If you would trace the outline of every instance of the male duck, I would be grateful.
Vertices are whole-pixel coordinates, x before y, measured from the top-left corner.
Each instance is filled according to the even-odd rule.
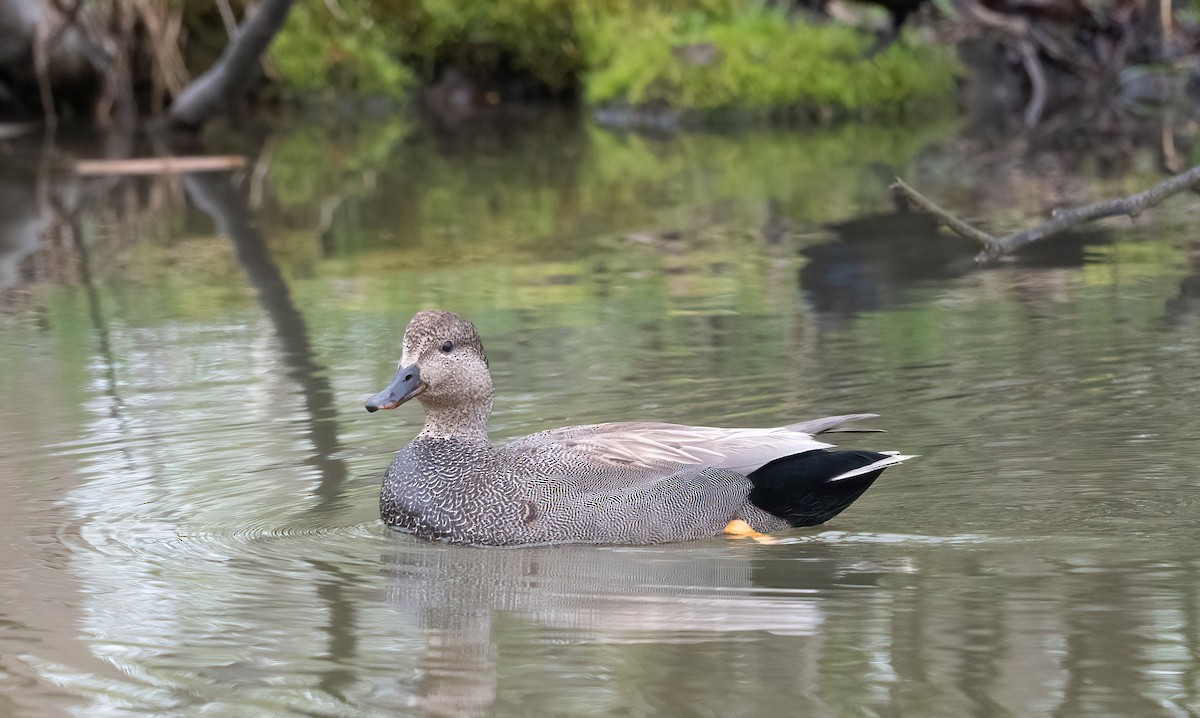
[[[379,504],[385,524],[427,538],[461,544],[506,546],[561,543],[648,544],[689,540],[728,532],[752,534],[823,523],[842,511],[868,488],[884,469],[911,457],[863,451],[834,451],[811,436],[872,414],[829,417],[782,427],[729,429],[646,422],[609,423],[560,428],[521,437],[495,447],[488,440],[486,425],[492,406],[493,387],[480,335],[471,323],[449,311],[422,311],[413,317],[404,334],[402,359],[392,384],[366,402],[366,410],[392,409],[416,397],[426,412],[424,429],[396,455],[385,474]]]

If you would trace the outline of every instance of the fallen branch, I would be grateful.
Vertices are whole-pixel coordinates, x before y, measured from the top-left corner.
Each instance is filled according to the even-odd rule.
[[[108,175],[149,175],[231,170],[242,167],[246,164],[246,158],[238,155],[228,156],[182,156],[150,158],[98,160],[79,160],[70,167],[77,174],[83,176]]]
[[[889,188],[894,192],[901,194],[919,207],[935,217],[944,225],[959,235],[969,239],[973,239],[986,246],[995,242],[995,237],[974,227],[945,210],[906,183],[897,176]]]
[[[1103,201],[1068,210],[1055,210],[1050,220],[1028,229],[1000,237],[996,237],[973,226],[942,208],[899,178],[895,179],[890,188],[933,216],[953,232],[983,244],[983,249],[976,258],[979,263],[989,262],[1032,243],[1063,232],[1077,225],[1107,217],[1123,215],[1135,218],[1147,209],[1155,207],[1168,197],[1200,185],[1200,164],[1145,190],[1128,196]]]
[[[276,34],[282,27],[294,0],[262,0],[238,29],[238,33],[229,43],[220,57],[210,69],[187,86],[172,102],[165,120],[169,128],[194,131],[219,112],[244,89],[251,80],[263,54]]]

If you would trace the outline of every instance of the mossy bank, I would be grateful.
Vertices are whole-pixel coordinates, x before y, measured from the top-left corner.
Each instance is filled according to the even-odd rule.
[[[320,94],[409,97],[416,94],[439,103],[449,96],[458,112],[512,102],[549,100],[581,103],[617,121],[641,121],[647,118],[750,119],[885,119],[930,114],[952,107],[958,67],[950,48],[927,44],[909,36],[872,58],[863,55],[873,38],[864,31],[833,22],[816,24],[749,0],[676,0],[650,4],[626,0],[501,0],[494,2],[453,2],[449,0],[342,0],[341,4],[298,3],[270,54],[283,91],[296,97]]]

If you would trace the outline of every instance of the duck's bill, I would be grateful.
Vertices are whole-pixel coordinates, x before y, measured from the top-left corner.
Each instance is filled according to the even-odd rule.
[[[368,412],[374,412],[381,409],[393,409],[423,393],[427,387],[421,380],[419,369],[416,364],[407,367],[401,366],[389,386],[368,400],[365,405]]]

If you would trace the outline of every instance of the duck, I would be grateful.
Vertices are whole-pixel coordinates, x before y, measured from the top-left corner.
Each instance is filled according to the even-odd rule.
[[[365,402],[367,412],[394,409],[414,399],[424,408],[424,427],[397,453],[384,474],[380,495],[380,515],[384,525],[420,538],[462,545],[508,547],[559,544],[644,545],[687,541],[726,535],[761,538],[788,528],[819,525],[839,514],[867,490],[885,469],[913,457],[894,452],[840,450],[814,437],[876,414],[830,416],[773,428],[723,428],[644,421],[600,423],[551,429],[493,444],[486,426],[493,407],[493,382],[480,333],[470,321],[451,311],[425,310],[413,315],[403,335],[401,358],[391,384]]]

